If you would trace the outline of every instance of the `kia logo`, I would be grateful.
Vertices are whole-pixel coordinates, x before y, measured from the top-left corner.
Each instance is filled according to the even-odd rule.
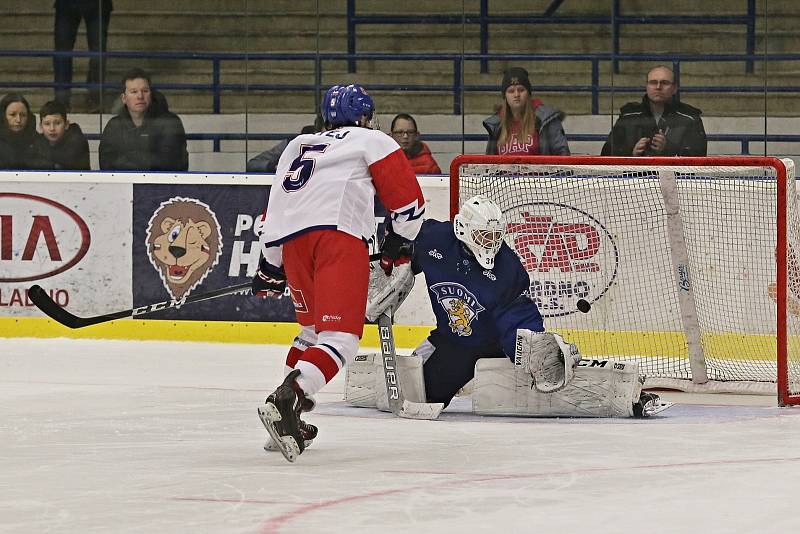
[[[75,211],[53,200],[39,196],[21,193],[0,193],[0,282],[23,282],[44,279],[66,271],[76,265],[86,254],[90,246],[91,238],[88,226]]]

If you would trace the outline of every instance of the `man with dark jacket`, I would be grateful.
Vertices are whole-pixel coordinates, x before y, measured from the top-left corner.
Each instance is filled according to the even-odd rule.
[[[665,66],[658,66],[648,71],[646,93],[641,102],[626,103],[621,109],[619,117],[602,149],[601,155],[632,156],[707,156],[707,141],[700,110],[677,100],[674,95],[677,89],[672,70]]]
[[[99,148],[99,161],[101,170],[178,171],[188,171],[188,155],[185,130],[179,117],[170,111],[163,95],[157,91],[151,91],[150,75],[139,69],[134,69],[126,74],[123,80],[123,92],[121,96],[124,107],[115,117],[111,118],[104,128]]]

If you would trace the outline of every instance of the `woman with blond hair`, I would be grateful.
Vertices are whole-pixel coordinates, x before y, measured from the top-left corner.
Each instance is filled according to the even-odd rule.
[[[483,124],[490,135],[485,154],[516,155],[570,155],[568,144],[562,124],[564,113],[552,107],[545,105],[538,99],[532,97],[528,73],[524,68],[512,67],[505,71],[502,83],[502,92],[504,101],[497,113],[484,120]]]

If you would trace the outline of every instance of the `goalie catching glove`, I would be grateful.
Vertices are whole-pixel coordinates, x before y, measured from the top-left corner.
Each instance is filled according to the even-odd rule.
[[[533,385],[536,390],[543,393],[550,393],[560,390],[572,380],[575,366],[582,359],[575,344],[569,344],[558,334],[547,332],[536,332],[524,329],[518,329],[517,334],[515,352],[515,365],[520,366],[530,373],[533,380]]]
[[[264,257],[261,257],[258,269],[252,281],[252,294],[263,298],[270,297],[278,297],[282,296],[286,288],[286,276],[282,268],[276,267],[268,262]]]

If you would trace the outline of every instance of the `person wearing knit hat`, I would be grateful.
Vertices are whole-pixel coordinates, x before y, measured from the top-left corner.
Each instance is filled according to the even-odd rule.
[[[506,90],[513,85],[521,85],[526,88],[529,93],[532,93],[532,88],[527,70],[519,67],[513,67],[506,70],[503,77],[501,94],[505,95]]]
[[[489,139],[485,154],[516,155],[570,155],[568,144],[562,123],[564,113],[550,106],[544,105],[541,100],[532,97],[532,87],[527,69],[519,67],[511,67],[504,72],[501,85],[501,91],[503,102],[497,113],[484,120],[483,124],[489,134]]]

